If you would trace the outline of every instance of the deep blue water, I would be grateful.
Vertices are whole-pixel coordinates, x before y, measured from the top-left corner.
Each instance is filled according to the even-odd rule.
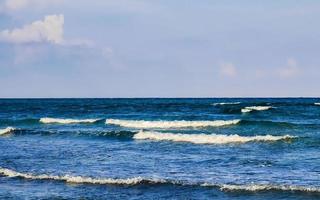
[[[320,105],[316,105],[320,99],[269,99],[219,99],[214,99],[0,99],[0,199],[231,199],[320,199]]]

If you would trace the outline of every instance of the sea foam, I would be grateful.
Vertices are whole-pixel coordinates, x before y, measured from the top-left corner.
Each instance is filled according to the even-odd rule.
[[[181,128],[192,127],[209,127],[207,126],[216,127],[229,125],[233,125],[236,124],[240,122],[240,120],[224,120],[204,121],[154,121],[134,120],[125,120],[111,119],[107,119],[105,124],[110,124],[133,128]]]
[[[133,138],[135,139],[142,140],[147,140],[145,139],[152,140],[162,141],[164,140],[176,142],[188,142],[198,144],[216,144],[239,143],[243,143],[255,141],[274,141],[294,138],[296,137],[288,135],[282,136],[274,136],[270,135],[260,136],[245,136],[233,135],[203,134],[185,134],[165,133],[145,131],[141,131],[136,134],[135,134]]]
[[[78,176],[64,175],[60,176],[43,174],[37,175],[29,173],[22,173],[9,169],[4,168],[0,168],[0,175],[13,178],[17,177],[20,178],[34,180],[50,180],[61,181],[69,183],[80,184],[86,184],[109,185],[126,185],[155,184],[165,184],[180,185],[189,186],[212,187],[217,188],[221,190],[226,192],[231,191],[240,191],[255,192],[272,190],[281,191],[307,192],[320,193],[320,187],[305,186],[289,185],[265,184],[247,184],[240,185],[232,184],[204,183],[200,183],[194,182],[194,183],[178,180],[174,180],[155,178],[145,178],[138,176],[139,177],[121,179],[115,178],[97,178]]]
[[[320,103],[313,103],[316,105],[320,106]]]
[[[62,181],[70,183],[83,184],[104,184],[125,185],[135,185],[145,183],[149,183],[153,184],[160,183],[165,183],[165,180],[150,178],[152,179],[147,179],[140,177],[129,178],[125,179],[109,178],[97,178],[87,177],[77,176],[65,175],[61,176],[53,175],[42,174],[40,175],[36,175],[29,173],[22,173],[12,170],[4,168],[0,168],[0,174],[4,176],[11,177],[17,177],[26,179],[41,180],[51,180]]]
[[[320,192],[320,188],[318,187],[306,186],[290,185],[270,184],[252,184],[242,185],[222,184],[210,184],[204,183],[206,184],[202,184],[202,186],[210,187],[218,187],[223,191],[242,191],[251,192],[268,191],[272,190],[277,191],[283,191],[302,192],[307,192],[318,193]]]
[[[4,129],[0,129],[0,135],[3,135],[8,134],[14,131],[15,129],[16,131],[16,129],[12,127],[8,127]]]
[[[63,124],[80,123],[94,123],[98,121],[100,119],[69,119],[53,118],[41,118],[39,121],[42,123],[58,123]]]
[[[268,110],[272,108],[271,106],[249,106],[251,107],[246,107],[242,109],[241,110],[242,113],[246,113],[254,111],[263,111]]]
[[[242,103],[240,102],[223,102],[219,103],[215,103],[213,104],[214,106],[219,105],[236,105]]]

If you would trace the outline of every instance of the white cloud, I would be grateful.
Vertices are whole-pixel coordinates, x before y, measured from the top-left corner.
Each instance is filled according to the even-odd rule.
[[[298,74],[299,76],[300,70],[299,68],[296,60],[292,58],[290,58],[287,60],[287,64],[286,66],[279,69],[278,72],[281,77],[286,78],[291,78],[297,76]]]
[[[231,77],[235,77],[237,75],[237,71],[235,66],[231,63],[221,63],[220,66],[220,73],[224,76]]]
[[[64,27],[63,28],[64,22],[64,15],[49,15],[44,17],[44,21],[36,21],[21,28],[17,28],[12,30],[5,30],[0,33],[0,41],[5,41],[5,42],[21,44],[22,43],[26,43],[47,42],[57,44],[62,44],[64,41],[63,37]]]
[[[18,11],[25,8],[32,6],[33,7],[44,7],[50,5],[56,4],[60,2],[62,0],[3,0],[2,4],[1,2],[0,5],[0,10],[9,11]]]
[[[28,5],[29,1],[28,3],[28,0],[6,0],[4,4],[5,8],[7,8],[9,10],[18,10]]]

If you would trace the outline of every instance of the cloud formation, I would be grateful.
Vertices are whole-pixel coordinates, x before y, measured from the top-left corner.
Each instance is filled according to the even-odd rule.
[[[64,15],[49,15],[44,17],[44,21],[36,21],[21,28],[17,28],[12,30],[5,30],[0,33],[0,41],[4,41],[4,42],[21,44],[26,43],[32,43],[47,42],[57,44],[62,44],[64,41],[63,37],[64,29]]]
[[[296,60],[292,58],[289,58],[287,61],[287,65],[284,67],[280,68],[278,72],[281,77],[286,78],[291,78],[296,76],[300,74],[299,73],[300,71]]]
[[[237,75],[237,71],[235,66],[231,63],[221,63],[220,66],[220,73],[224,76],[231,77],[235,77]]]
[[[40,6],[42,7],[60,2],[60,0],[5,0],[1,3],[0,4],[0,10],[9,11],[18,11],[22,9],[26,8],[30,6]]]

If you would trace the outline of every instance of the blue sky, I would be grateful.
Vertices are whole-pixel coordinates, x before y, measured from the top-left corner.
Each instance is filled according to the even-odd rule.
[[[221,97],[274,96],[278,97],[295,96],[319,96],[320,74],[320,0],[276,0],[272,1],[246,0],[225,0],[221,1],[209,0],[194,1],[188,0],[107,0],[103,1],[99,0],[0,0],[0,97]]]

